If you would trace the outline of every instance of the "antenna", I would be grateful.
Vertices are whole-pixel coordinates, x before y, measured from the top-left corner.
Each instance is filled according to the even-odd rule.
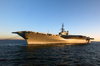
[[[62,27],[63,29],[64,25],[62,22]]]
[[[62,22],[62,28],[61,28],[63,33],[64,29],[64,27],[63,29],[64,25]]]
[[[49,34],[49,29],[48,32]]]

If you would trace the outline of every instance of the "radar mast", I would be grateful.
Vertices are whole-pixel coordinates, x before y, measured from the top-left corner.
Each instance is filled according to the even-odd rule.
[[[64,27],[63,29],[64,25],[62,22],[62,28],[61,29],[63,33],[64,29]]]

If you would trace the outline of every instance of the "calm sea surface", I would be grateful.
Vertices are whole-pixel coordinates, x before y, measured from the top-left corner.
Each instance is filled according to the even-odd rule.
[[[100,42],[92,42],[91,44],[83,45],[64,45],[66,44],[58,45],[45,45],[37,46],[31,45],[27,45],[26,41],[22,40],[3,40],[5,41],[0,41],[0,66],[100,66]]]

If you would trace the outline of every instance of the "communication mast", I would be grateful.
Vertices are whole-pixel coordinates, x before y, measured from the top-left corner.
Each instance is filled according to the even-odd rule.
[[[64,25],[62,22],[62,28],[61,29],[63,33],[64,29],[64,27],[63,29]]]

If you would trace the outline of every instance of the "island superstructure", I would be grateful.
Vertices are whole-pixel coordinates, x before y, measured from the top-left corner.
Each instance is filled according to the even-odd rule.
[[[13,32],[11,33],[15,33],[24,38],[27,42],[27,44],[58,44],[56,43],[60,44],[58,43],[62,44],[60,43],[73,44],[82,44],[86,43],[84,44],[91,43],[90,39],[91,40],[92,39],[93,41],[94,38],[87,37],[82,35],[69,35],[68,31],[65,31],[63,27],[65,26],[62,24],[62,29],[61,27],[62,31],[58,34],[55,34],[45,33],[30,31],[23,31]]]

